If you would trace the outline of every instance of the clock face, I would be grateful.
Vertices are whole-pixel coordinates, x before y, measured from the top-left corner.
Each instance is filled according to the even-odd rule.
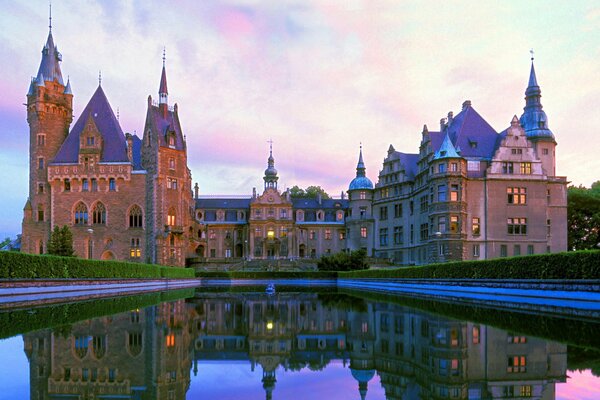
[[[269,198],[268,196],[268,201],[271,202],[275,201],[274,200],[272,196],[270,196]]]

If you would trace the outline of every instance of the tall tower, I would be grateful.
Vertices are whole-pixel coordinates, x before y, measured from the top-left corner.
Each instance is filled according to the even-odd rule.
[[[525,97],[526,103],[523,114],[520,118],[520,123],[525,131],[527,137],[531,140],[535,147],[536,153],[542,162],[542,167],[546,176],[552,177],[556,176],[555,165],[555,149],[557,144],[554,136],[548,126],[548,120],[541,103],[541,89],[538,85],[532,56],[530,74],[528,86],[525,92]]]
[[[265,172],[265,176],[263,177],[264,183],[264,189],[266,190],[270,188],[277,190],[277,182],[278,180],[277,171],[274,165],[274,159],[272,153],[272,141],[269,141],[270,145],[270,154],[268,160],[268,166]]]
[[[51,15],[50,13],[49,35],[42,51],[42,57],[39,69],[36,77],[32,77],[27,95],[27,119],[30,129],[29,164],[29,196],[24,209],[22,252],[38,254],[46,252],[51,227],[50,216],[50,186],[47,179],[48,164],[52,161],[67,135],[72,121],[72,104],[73,96],[69,80],[65,86],[60,67],[62,57],[55,45],[52,34]]]
[[[194,244],[189,229],[192,223],[193,207],[191,180],[191,172],[187,166],[187,149],[186,140],[179,121],[177,103],[172,108],[168,104],[168,94],[165,61],[165,55],[163,51],[163,64],[159,90],[159,103],[155,103],[149,95],[142,150],[142,166],[147,171],[146,180],[146,216],[145,221],[147,262],[178,266],[185,266],[186,257],[198,243]]]
[[[357,250],[362,249],[366,251],[368,256],[372,256],[375,232],[374,231],[374,220],[372,211],[373,191],[373,183],[366,175],[366,168],[363,161],[362,146],[360,146],[359,158],[356,169],[356,176],[351,182],[348,189],[349,207],[347,219],[347,248],[350,250]]]

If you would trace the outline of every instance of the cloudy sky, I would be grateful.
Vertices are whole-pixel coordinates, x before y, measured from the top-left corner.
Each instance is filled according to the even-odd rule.
[[[600,3],[596,1],[482,1],[310,0],[70,1],[53,1],[53,36],[63,56],[62,73],[71,78],[76,119],[97,86],[98,70],[102,70],[102,85],[115,111],[118,107],[123,131],[142,132],[147,96],[157,97],[163,45],[166,49],[170,103],[177,102],[188,143],[189,165],[202,194],[250,194],[254,186],[261,187],[268,151],[267,140],[272,138],[281,187],[319,185],[337,196],[354,176],[360,141],[363,145],[368,177],[375,181],[389,144],[404,152],[417,152],[423,123],[435,130],[448,111],[459,112],[463,101],[469,98],[475,108],[498,132],[506,128],[514,114],[521,115],[530,65],[530,47],[535,50],[536,71],[550,125],[557,139],[557,172],[576,184],[589,185],[600,178],[600,79]],[[19,232],[28,179],[28,128],[23,104],[31,75],[36,75],[48,30],[48,2],[0,0],[0,90],[0,160],[5,179],[1,179],[0,237]]]

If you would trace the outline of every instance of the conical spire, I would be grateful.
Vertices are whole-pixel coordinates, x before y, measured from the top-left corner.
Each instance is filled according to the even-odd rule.
[[[365,177],[366,175],[366,168],[363,160],[362,149],[362,144],[360,145],[359,158],[356,170],[357,171],[356,176],[359,177]]]
[[[163,65],[161,78],[159,88],[159,103],[162,104],[167,104],[168,92],[167,86],[166,69],[166,49],[167,48],[163,49]]]
[[[434,161],[435,159],[454,158],[461,158],[457,151],[455,147],[452,143],[447,132],[446,133],[444,139],[440,147],[436,152],[434,156]]]
[[[373,189],[373,184],[370,179],[366,177],[366,168],[363,160],[362,149],[362,144],[360,144],[359,158],[356,169],[356,176],[351,182],[349,186],[349,190],[364,189]]]
[[[534,59],[532,55],[530,74],[528,86],[525,92],[525,96],[526,104],[524,108],[524,112],[520,119],[521,126],[522,126],[526,133],[527,137],[536,139],[545,138],[554,141],[554,136],[548,127],[547,117],[544,111],[541,102],[541,90],[538,84],[534,64]]]
[[[70,78],[68,77],[67,85],[66,86],[64,92],[64,94],[68,94],[73,95],[70,83]]]
[[[42,50],[42,59],[37,76],[41,75],[43,80],[47,82],[52,82],[56,80],[59,84],[64,85],[59,63],[62,61],[62,57],[54,43],[52,33],[52,27],[51,6],[50,4],[49,25],[49,32],[46,44],[45,45]]]

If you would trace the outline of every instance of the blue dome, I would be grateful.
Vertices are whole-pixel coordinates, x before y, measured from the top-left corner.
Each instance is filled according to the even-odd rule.
[[[370,381],[374,376],[375,374],[375,370],[359,370],[351,368],[351,373],[353,377],[356,381],[365,383]]]
[[[370,179],[365,176],[358,176],[352,180],[349,186],[349,190],[366,189],[373,189],[373,184]]]

